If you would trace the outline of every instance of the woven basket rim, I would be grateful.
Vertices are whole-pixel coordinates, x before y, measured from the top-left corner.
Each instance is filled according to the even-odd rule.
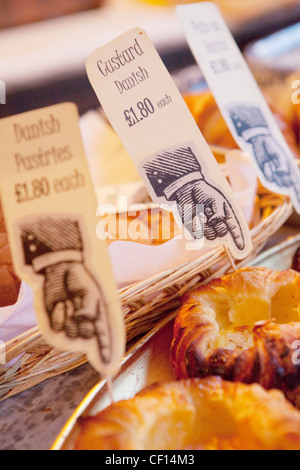
[[[232,268],[223,247],[218,247],[189,262],[158,274],[150,278],[117,291],[123,308],[128,343],[150,331],[165,316],[179,307],[179,300],[182,295],[201,284],[208,282],[214,277],[219,277]],[[59,351],[46,343],[41,334],[40,330],[37,326],[5,344],[8,361],[14,360],[11,366],[0,366],[0,401],[28,389],[50,377],[56,376],[73,369],[87,362],[85,353],[65,352]],[[293,209],[289,198],[266,193],[262,198],[273,198],[274,205],[270,213],[254,227],[250,231],[253,246],[253,250],[247,258],[237,263],[237,268],[251,262],[261,250],[268,238],[278,230],[292,213]]]

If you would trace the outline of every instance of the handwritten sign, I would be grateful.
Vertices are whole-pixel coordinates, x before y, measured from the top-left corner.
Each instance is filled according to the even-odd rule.
[[[87,60],[87,72],[90,81],[107,116],[139,172],[154,202],[169,207],[174,213],[175,218],[184,228],[187,238],[191,241],[202,241],[211,246],[226,244],[236,258],[241,259],[248,255],[252,248],[249,230],[241,210],[232,191],[176,86],[144,30],[134,28],[94,52]]]
[[[177,12],[183,26],[188,43],[196,61],[199,65],[233,136],[240,148],[251,155],[261,181],[264,186],[273,192],[289,196],[293,203],[295,210],[300,214],[300,174],[293,155],[274,117],[241,53],[218,8],[214,3],[208,2],[177,6]]]
[[[118,300],[106,244],[96,237],[96,200],[81,139],[78,122],[79,117],[75,104],[65,103],[2,119],[0,123],[0,178],[1,198],[16,274],[34,289],[35,308],[42,334],[50,344],[64,350],[86,352],[88,359],[96,370],[106,376],[114,374],[117,370],[124,352],[125,337],[121,310]]]

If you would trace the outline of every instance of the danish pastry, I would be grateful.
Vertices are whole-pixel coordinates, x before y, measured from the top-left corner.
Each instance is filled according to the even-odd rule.
[[[284,397],[278,390],[267,391],[257,384],[249,385],[227,382],[217,376],[205,379],[190,379],[157,384],[149,387],[131,399],[117,402],[94,416],[79,419],[79,434],[76,439],[75,450],[182,450],[186,449],[203,450],[300,450],[300,413]]]
[[[276,388],[282,390],[286,396],[295,406],[300,407],[300,369],[297,357],[297,342],[300,338],[300,274],[292,270],[278,271],[262,267],[247,267],[239,270],[233,274],[214,280],[207,285],[200,287],[186,296],[175,320],[173,338],[171,346],[171,361],[178,378],[220,376],[226,380],[248,383],[259,383],[266,389]]]

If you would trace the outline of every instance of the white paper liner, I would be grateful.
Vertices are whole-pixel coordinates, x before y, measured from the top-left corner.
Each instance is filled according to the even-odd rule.
[[[17,302],[11,306],[0,308],[0,341],[6,342],[18,336],[36,326],[37,322],[33,304],[33,291],[22,281]]]

